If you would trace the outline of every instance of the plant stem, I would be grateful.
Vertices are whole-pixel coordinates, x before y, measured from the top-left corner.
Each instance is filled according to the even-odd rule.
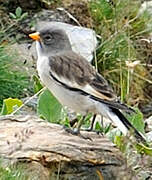
[[[21,105],[21,106],[11,113],[11,115],[13,115],[21,109],[23,108],[21,107],[23,107],[35,97],[47,88],[45,87],[43,88],[31,97],[26,101],[25,100],[24,104]]]

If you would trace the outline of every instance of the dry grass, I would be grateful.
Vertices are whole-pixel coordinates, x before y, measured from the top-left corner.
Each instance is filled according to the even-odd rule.
[[[151,19],[149,18],[149,14],[146,12],[139,14],[139,10],[141,6],[140,2],[136,0],[134,1],[130,0],[122,1],[118,0],[110,1],[114,3],[109,3],[105,0],[90,1],[90,11],[92,16],[94,28],[101,37],[100,44],[97,50],[97,54],[98,68],[99,72],[105,76],[105,78],[109,80],[112,85],[114,89],[120,96],[121,100],[126,102],[131,105],[138,105],[142,101],[146,102],[145,92],[144,88],[146,83],[152,83],[148,72],[146,68],[143,64],[148,64],[144,52],[145,50],[139,42],[144,38],[148,36],[151,30],[147,24],[150,24]]]

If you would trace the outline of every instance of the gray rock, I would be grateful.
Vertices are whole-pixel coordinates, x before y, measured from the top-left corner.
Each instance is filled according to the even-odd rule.
[[[145,120],[146,125],[147,123],[148,129],[152,130],[152,116],[149,117],[149,118]]]
[[[148,131],[150,132],[146,133],[147,141],[150,142],[152,141],[152,116],[147,119],[145,121],[147,128],[146,126],[147,131]]]
[[[141,6],[140,11],[139,9],[139,14],[144,13],[144,11],[146,11],[152,15],[152,1],[144,1]]]
[[[54,21],[61,22],[70,23],[70,17],[65,13],[66,12],[58,9],[54,10],[50,10],[42,9],[42,10],[34,15],[32,19],[37,21],[35,22],[37,23],[41,21],[44,21],[49,22]]]
[[[147,141],[150,142],[152,141],[152,131],[151,131],[147,133],[146,132]]]

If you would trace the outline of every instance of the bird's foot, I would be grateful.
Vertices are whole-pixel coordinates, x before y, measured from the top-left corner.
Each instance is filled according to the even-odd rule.
[[[104,135],[104,133],[98,130],[95,130],[90,127],[89,128],[85,128],[81,129],[82,131],[93,132],[94,132],[99,135],[99,134]]]
[[[81,134],[79,129],[77,128],[72,129],[64,126],[65,131],[73,135],[79,136],[80,137],[84,139],[92,141],[93,140],[89,137],[85,136]]]
[[[70,119],[70,123],[69,121],[71,127],[75,127],[74,126],[78,121],[78,119],[76,118],[71,120]]]
[[[65,131],[73,135],[79,135],[80,133],[80,131],[76,128],[72,129],[68,127],[64,126],[63,129],[64,127]]]

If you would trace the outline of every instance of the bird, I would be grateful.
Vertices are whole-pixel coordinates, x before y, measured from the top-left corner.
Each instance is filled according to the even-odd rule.
[[[41,82],[47,87],[63,106],[66,106],[72,109],[76,112],[81,114],[83,117],[82,122],[88,113],[91,113],[95,115],[99,114],[111,120],[126,137],[129,130],[133,130],[135,136],[138,140],[145,141],[145,136],[134,127],[124,115],[123,112],[133,112],[134,110],[125,104],[121,103],[106,79],[102,75],[98,73],[92,65],[83,57],[79,54],[73,52],[68,36],[65,31],[61,27],[52,25],[44,27],[33,33],[29,34],[29,37],[36,41],[37,63],[37,69]],[[76,133],[80,133],[80,124]]]

